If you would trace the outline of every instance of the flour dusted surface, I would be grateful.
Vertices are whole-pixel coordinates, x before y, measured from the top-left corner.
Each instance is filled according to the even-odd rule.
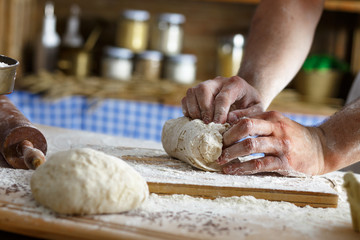
[[[359,235],[352,230],[350,212],[342,186],[342,173],[338,172],[326,176],[334,182],[340,195],[338,208],[319,208],[305,207],[301,208],[287,202],[273,202],[256,199],[251,196],[223,198],[212,200],[191,197],[184,195],[177,195],[163,196],[151,194],[146,202],[138,209],[119,214],[103,215],[96,215],[85,218],[91,224],[87,225],[88,230],[96,228],[98,231],[106,229],[107,223],[111,223],[111,226],[120,228],[124,226],[134,227],[167,233],[190,238],[213,239],[239,239],[243,238],[250,239],[317,239],[321,240],[350,239],[358,239]],[[18,170],[1,168],[0,173],[0,189],[1,203],[8,202],[3,208],[10,205],[21,206],[22,211],[16,211],[18,214],[33,218],[40,218],[52,224],[68,222],[76,227],[76,218],[69,218],[56,214],[37,204],[32,197],[29,184],[33,170]]]
[[[343,187],[342,172],[337,172],[323,176],[331,180],[334,184],[334,188],[339,194],[338,208],[325,208],[297,207],[292,204],[284,202],[272,202],[247,196],[241,197],[221,198],[210,200],[181,195],[163,196],[151,194],[146,202],[138,209],[119,214],[97,215],[85,218],[86,225],[83,221],[78,222],[76,218],[65,217],[49,210],[36,203],[31,193],[29,183],[33,170],[19,170],[0,168],[0,211],[11,211],[22,219],[41,219],[44,224],[48,223],[53,226],[67,223],[72,227],[83,226],[85,232],[95,231],[100,232],[107,230],[112,225],[111,232],[121,232],[123,228],[137,229],[158,232],[169,239],[274,239],[279,240],[288,239],[295,240],[299,239],[336,240],[341,239],[352,240],[359,239],[359,234],[353,233],[349,207]],[[104,135],[77,131],[59,130],[54,128],[40,127],[49,142],[49,156],[56,152],[74,147],[80,147],[86,144],[107,145],[117,154],[116,146],[123,144],[130,147],[162,148],[157,143],[120,138]],[[250,177],[246,180],[255,183],[260,182]],[[201,172],[207,177],[211,176],[211,172]],[[144,239],[151,238],[151,236],[144,235],[138,238]],[[282,185],[273,178],[274,185]],[[360,174],[356,177],[360,180]],[[171,173],[166,173],[167,177]]]

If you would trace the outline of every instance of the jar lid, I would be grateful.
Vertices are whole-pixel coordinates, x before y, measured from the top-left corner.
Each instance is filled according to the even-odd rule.
[[[176,13],[163,13],[158,16],[159,21],[165,21],[174,24],[180,24],[184,23],[186,18],[185,17],[184,15]]]
[[[146,51],[139,53],[138,57],[140,58],[138,59],[144,59],[157,61],[161,61],[163,57],[162,53],[158,51],[157,51],[150,50]]]
[[[122,15],[124,18],[139,21],[145,21],[149,19],[150,17],[150,15],[148,11],[142,10],[124,10],[122,13]]]
[[[197,61],[197,57],[195,55],[191,54],[179,54],[177,55],[173,55],[168,57],[168,60],[174,62],[182,62],[195,63]]]
[[[122,48],[116,47],[108,46],[106,47],[105,47],[103,51],[106,56],[117,58],[128,59],[132,58],[134,55],[134,53],[130,50],[126,48]]]

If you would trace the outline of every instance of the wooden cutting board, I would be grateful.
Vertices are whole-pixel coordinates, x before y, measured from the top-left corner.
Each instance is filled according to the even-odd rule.
[[[161,194],[186,194],[197,197],[214,198],[225,196],[236,196],[251,195],[255,197],[275,201],[289,201],[299,206],[310,205],[316,207],[336,207],[338,198],[337,194],[333,189],[331,180],[323,177],[301,178],[292,178],[273,176],[228,176],[223,174],[207,172],[194,169],[187,164],[167,156],[164,151],[160,150],[138,148],[108,147],[92,145],[90,147],[121,158],[125,160],[139,172],[147,181],[151,192]],[[31,170],[17,170],[0,167],[0,230],[44,238],[59,239],[182,239],[198,239],[180,228],[175,231],[160,227],[163,223],[157,225],[152,222],[155,218],[168,219],[163,216],[171,216],[172,222],[180,216],[184,219],[197,219],[202,215],[197,215],[192,212],[183,211],[176,213],[168,209],[162,212],[131,211],[127,213],[117,214],[86,216],[81,217],[60,215],[38,205],[32,197],[29,182],[32,174]],[[174,222],[176,227],[181,226],[182,222],[178,224]],[[241,227],[236,229],[241,232]],[[210,217],[205,215],[206,220]]]
[[[108,154],[124,159],[142,175],[148,183],[150,192],[160,194],[184,194],[192,196],[213,199],[220,197],[242,196],[247,195],[254,196],[255,198],[273,201],[287,201],[299,206],[309,205],[313,207],[328,207],[337,208],[338,196],[336,192],[333,188],[335,185],[328,179],[324,177],[310,177],[304,178],[286,177],[275,175],[237,176],[231,176],[220,173],[198,170],[179,160],[169,157],[165,152],[161,150],[138,148],[114,147],[89,145],[91,148],[102,151]]]

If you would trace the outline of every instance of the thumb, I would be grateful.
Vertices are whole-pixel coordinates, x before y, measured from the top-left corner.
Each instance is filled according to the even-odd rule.
[[[247,116],[247,109],[243,109],[241,110],[237,110],[229,112],[227,119],[228,120],[226,121],[232,125],[238,122],[238,121],[246,116]]]
[[[241,119],[245,117],[250,117],[257,114],[262,113],[263,113],[263,109],[259,103],[248,108],[238,110],[234,110],[228,113],[227,122],[231,124],[235,124],[236,123]]]

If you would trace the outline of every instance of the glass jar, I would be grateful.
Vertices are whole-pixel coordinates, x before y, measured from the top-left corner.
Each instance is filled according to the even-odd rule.
[[[166,61],[165,70],[165,78],[180,84],[189,84],[193,83],[196,79],[196,63],[197,59],[195,55],[189,54],[181,54],[177,55],[169,56]]]
[[[243,53],[243,49],[245,40],[243,34],[237,34],[233,35],[227,36],[220,38],[218,47],[218,51],[217,55],[218,59],[217,70],[217,75],[226,77],[230,77],[236,75],[237,75],[241,62]]]
[[[160,79],[161,67],[161,63],[163,56],[160,51],[145,51],[137,55],[134,73],[134,78],[142,80],[154,82],[159,80]]]
[[[164,13],[159,15],[157,20],[156,25],[153,30],[151,37],[150,45],[151,49],[157,50],[161,52],[166,55],[171,55],[178,54],[182,51],[183,35],[183,30],[182,26],[185,21],[185,16],[181,14],[173,13]]]
[[[150,16],[149,12],[141,10],[126,10],[122,12],[121,18],[119,22],[117,27],[116,42],[117,46],[124,48],[127,48],[131,50],[136,53],[144,51],[147,47],[148,37],[148,21]]]
[[[133,62],[132,60],[134,55],[132,51],[128,49],[108,46],[104,48],[102,61],[101,68],[102,76],[108,78],[119,80],[126,81],[130,80],[132,76]]]

